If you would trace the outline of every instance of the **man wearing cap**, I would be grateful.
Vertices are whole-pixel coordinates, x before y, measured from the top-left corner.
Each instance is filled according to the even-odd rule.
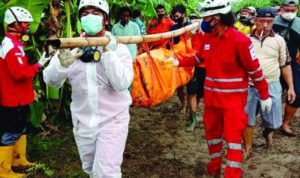
[[[260,95],[261,109],[268,112],[271,108],[272,102],[269,96],[268,85],[264,77],[257,58],[254,52],[253,45],[248,37],[239,32],[233,27],[234,19],[230,4],[228,0],[206,0],[198,5],[200,16],[204,17],[201,27],[205,33],[201,46],[194,57],[178,60],[173,60],[173,65],[183,67],[197,65],[204,61],[206,68],[206,75],[204,87],[204,121],[206,137],[209,151],[209,162],[207,166],[207,172],[215,177],[219,177],[222,166],[222,152],[223,138],[227,143],[226,166],[224,174],[224,178],[240,178],[242,175],[242,131],[246,128],[248,119],[245,110],[248,92],[248,77],[250,76]]]
[[[288,48],[291,58],[291,66],[293,74],[294,89],[296,93],[296,100],[292,103],[287,102],[285,107],[284,118],[283,123],[280,129],[281,133],[287,136],[291,137],[295,135],[289,127],[289,124],[300,106],[300,57],[299,53],[300,45],[300,18],[296,16],[298,11],[299,1],[297,0],[284,0],[281,7],[281,14],[275,18],[274,27],[273,25],[273,30],[284,38],[287,44]]]
[[[287,93],[288,95],[288,100],[291,104],[295,99],[295,95],[291,67],[289,64],[290,58],[284,39],[273,31],[272,28],[275,16],[275,10],[272,8],[260,8],[255,19],[256,29],[250,34],[250,38],[253,44],[255,53],[259,60],[264,76],[268,83],[269,93],[272,100],[272,105],[271,112],[261,112],[262,121],[265,128],[263,132],[263,136],[267,142],[267,147],[270,147],[272,143],[272,139],[273,131],[281,126],[282,122],[282,105],[281,96],[282,90],[279,78],[281,72],[287,82],[289,89]],[[256,110],[259,103],[259,95],[258,90],[254,87],[252,79],[249,83],[248,99],[246,109],[249,118],[248,127],[244,133],[244,138],[246,149],[245,155],[248,156],[252,147],[253,126],[255,125],[256,117]]]
[[[79,6],[79,17],[84,32],[81,36],[88,37],[108,37],[111,41],[105,46],[92,47],[101,54],[100,60],[95,61],[92,57],[82,52],[76,48],[72,50],[60,50],[58,54],[54,55],[50,63],[44,71],[44,79],[47,84],[60,88],[68,77],[72,90],[72,99],[71,108],[74,137],[78,148],[83,170],[93,178],[121,178],[121,165],[127,137],[130,117],[129,112],[129,107],[132,101],[128,88],[131,84],[133,76],[132,58],[130,52],[126,46],[122,44],[117,44],[116,38],[110,33],[105,30],[104,26],[108,20],[109,8],[108,3],[104,0],[81,0]]]
[[[234,25],[236,29],[237,27],[237,30],[246,35],[250,34],[253,29],[255,29],[255,24],[254,26],[253,21],[254,15],[253,17],[251,9],[247,8],[245,8],[241,10],[240,15],[238,20]]]

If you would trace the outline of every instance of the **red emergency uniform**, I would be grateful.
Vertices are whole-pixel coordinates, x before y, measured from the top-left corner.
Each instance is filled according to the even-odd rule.
[[[16,107],[28,105],[34,101],[33,79],[36,75],[39,70],[40,66],[39,64],[29,65],[28,60],[23,50],[23,46],[19,39],[11,34],[7,33],[7,34],[3,41],[2,40],[3,60],[1,57],[0,62],[0,105],[7,107]]]
[[[241,177],[242,171],[242,147],[241,143],[242,139],[242,131],[247,125],[247,116],[244,110],[247,101],[248,87],[248,77],[251,77],[263,100],[268,98],[269,96],[267,83],[263,76],[262,70],[253,50],[253,46],[249,38],[244,35],[230,26],[220,37],[213,36],[209,34],[205,34],[201,45],[195,57],[179,60],[179,65],[185,67],[199,64],[201,59],[205,62],[206,72],[206,78],[204,88],[204,122],[207,142],[209,150],[210,158],[207,169],[209,174],[217,174],[221,167],[221,162],[222,140],[224,139],[227,143],[226,168],[224,174],[225,178],[237,178]]]
[[[197,50],[201,48],[199,47],[202,47],[204,37],[204,33],[200,32],[200,33],[198,32],[192,36],[191,39],[192,48],[197,51],[199,51]],[[205,68],[205,66],[204,61],[200,63],[197,67],[200,67]]]
[[[147,33],[150,35],[151,34],[156,34],[160,33],[169,32],[171,26],[172,26],[176,23],[169,18],[163,18],[161,21],[157,20],[156,19],[151,21],[148,25],[147,29]],[[149,43],[149,47],[152,47],[157,48],[165,45],[168,41],[168,39],[164,39],[162,40],[161,40]]]

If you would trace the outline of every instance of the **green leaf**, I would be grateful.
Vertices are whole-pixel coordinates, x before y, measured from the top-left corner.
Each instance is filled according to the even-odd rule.
[[[60,92],[58,91],[61,91],[57,88],[52,87],[48,86],[47,87],[47,98],[50,99],[59,99],[60,97]]]
[[[30,104],[30,108],[31,112],[30,116],[30,120],[33,126],[38,128],[40,126],[42,119],[43,114],[45,107],[44,103],[40,102],[35,102],[32,104]]]

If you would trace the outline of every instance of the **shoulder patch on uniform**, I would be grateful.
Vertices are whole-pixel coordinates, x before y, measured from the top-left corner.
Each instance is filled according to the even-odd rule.
[[[5,37],[2,42],[2,48],[3,54],[3,58],[5,58],[7,54],[10,50],[14,48],[14,45],[10,38]]]

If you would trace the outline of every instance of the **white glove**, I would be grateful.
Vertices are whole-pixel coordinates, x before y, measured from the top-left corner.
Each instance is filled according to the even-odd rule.
[[[164,61],[167,62],[172,62],[172,63],[174,67],[178,67],[179,65],[179,61],[177,60],[172,56],[170,57]]]
[[[44,51],[41,57],[38,62],[41,66],[44,66],[51,58],[51,56],[47,57],[46,58],[46,54]]]
[[[114,50],[116,49],[117,45],[117,41],[116,37],[109,32],[106,32],[104,36],[110,39],[110,41],[104,48],[105,51]]]
[[[261,107],[261,111],[264,112],[270,112],[272,107],[272,101],[270,97],[268,99],[264,100],[260,100]]]
[[[58,57],[60,61],[61,66],[65,68],[67,68],[77,60],[83,53],[83,51],[82,50],[78,48],[74,48],[74,49],[70,51],[70,49],[60,49],[59,52]]]

